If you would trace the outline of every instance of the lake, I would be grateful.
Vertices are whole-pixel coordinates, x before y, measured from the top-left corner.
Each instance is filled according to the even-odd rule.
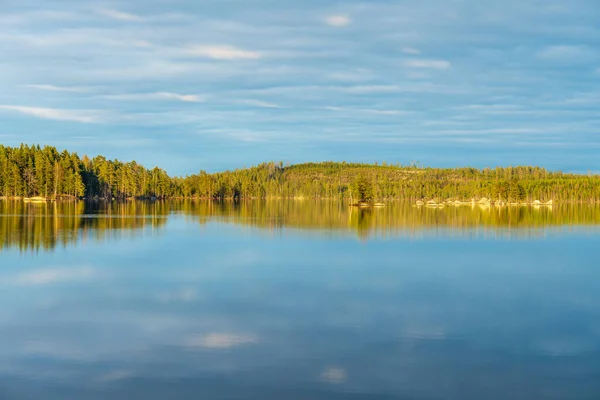
[[[600,207],[584,206],[492,208],[477,205],[431,209],[395,202],[385,208],[359,210],[337,202],[295,201],[258,201],[239,204],[204,202],[53,203],[41,204],[0,201],[0,399],[519,399],[600,399]]]

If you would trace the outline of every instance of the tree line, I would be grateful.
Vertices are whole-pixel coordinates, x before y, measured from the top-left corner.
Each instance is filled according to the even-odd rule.
[[[108,160],[101,155],[91,159],[86,156],[80,157],[75,153],[66,150],[59,152],[55,147],[47,146],[43,147],[23,145],[13,148],[0,145],[0,197],[43,197],[48,199],[71,198],[96,198],[112,199],[151,197],[163,198],[174,195],[174,181],[164,170],[156,168],[149,170],[134,161],[125,163],[117,160]]]
[[[270,162],[247,168],[214,173],[201,172],[183,177],[170,177],[164,170],[157,167],[148,169],[134,161],[123,162],[98,156],[91,159],[66,150],[60,152],[54,147],[27,146],[7,147],[0,145],[0,196],[13,198],[40,196],[48,199],[73,198],[125,199],[130,198],[182,198],[215,199],[298,198],[352,200],[393,200],[455,199],[464,200],[487,198],[508,201],[529,201],[600,202],[600,175],[583,175],[549,171],[543,168],[528,166],[485,168],[433,168],[410,165],[379,163],[372,164],[337,162],[308,163],[293,165]]]

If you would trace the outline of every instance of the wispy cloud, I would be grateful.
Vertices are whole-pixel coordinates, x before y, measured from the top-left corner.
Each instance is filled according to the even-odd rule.
[[[187,338],[184,343],[185,347],[196,348],[219,349],[227,349],[257,343],[258,339],[252,335],[228,333],[218,333],[214,332],[203,335],[195,335]]]
[[[294,86],[277,86],[259,89],[251,89],[244,91],[247,93],[252,93],[256,95],[269,95],[304,96],[314,98],[318,96],[324,96],[323,92],[331,95],[337,93],[361,95],[370,95],[400,93],[416,93],[459,94],[469,93],[468,90],[459,86],[452,86],[421,81],[417,82],[405,83],[401,85],[390,84],[370,85],[354,85],[348,86],[326,85]]]
[[[132,101],[159,100],[174,100],[186,102],[204,102],[205,98],[198,95],[190,94],[181,94],[166,92],[157,92],[153,93],[126,94],[116,95],[108,95],[103,97],[113,100]]]
[[[124,380],[130,378],[134,376],[134,371],[130,370],[118,369],[120,370],[113,370],[101,375],[97,380],[102,383],[106,383]]]
[[[277,104],[265,101],[254,99],[245,99],[243,100],[239,100],[238,102],[240,103],[263,108],[281,108],[283,107]]]
[[[89,90],[88,89],[80,87],[69,87],[59,86],[44,84],[27,84],[29,85],[25,85],[25,87],[42,90],[51,91],[72,92],[81,93],[86,92]]]
[[[339,384],[344,383],[347,379],[347,374],[345,370],[341,368],[336,367],[332,367],[323,371],[320,375],[320,377],[322,380],[332,384]]]
[[[102,112],[93,110],[71,110],[47,108],[31,107],[8,105],[0,105],[0,110],[4,110],[11,111],[44,119],[63,121],[71,121],[85,123],[97,123],[102,122]]]
[[[96,12],[109,18],[117,20],[126,21],[141,21],[143,18],[140,16],[130,13],[120,11],[112,9],[97,9]]]
[[[175,174],[190,173],[193,146],[215,145],[206,162],[212,170],[234,168],[240,157],[222,150],[224,142],[256,142],[247,155],[256,163],[263,157],[287,158],[292,162],[313,157],[361,159],[365,150],[352,142],[354,136],[374,145],[367,147],[370,152],[388,151],[376,139],[385,135],[406,139],[409,134],[420,137],[433,131],[422,122],[451,121],[457,129],[474,130],[542,126],[576,120],[588,124],[570,133],[568,139],[583,147],[598,130],[598,104],[594,98],[573,99],[585,92],[599,93],[600,56],[593,43],[599,25],[591,0],[553,14],[516,0],[509,0],[501,11],[475,7],[477,0],[464,0],[470,13],[456,13],[449,1],[437,0],[415,7],[390,1],[329,5],[308,2],[292,13],[267,0],[256,0],[257,7],[273,17],[269,19],[217,2],[189,2],[184,11],[163,1],[151,1],[145,9],[123,1],[96,1],[94,5],[69,6],[68,2],[31,1],[35,6],[10,10],[0,27],[0,48],[15,61],[2,66],[3,88],[0,101],[1,134],[6,143],[51,141],[66,146],[75,140],[77,146],[128,158],[126,151],[137,146],[139,162],[154,163],[156,158]],[[473,163],[486,162],[475,146],[445,158],[449,162],[464,156]],[[497,141],[506,140],[507,146],[498,146],[499,162],[511,163],[513,142],[498,134]],[[349,141],[342,153],[335,154],[329,146],[318,147],[313,140],[318,137],[324,142]],[[572,161],[559,162],[540,152],[536,160],[552,168],[567,168]],[[457,110],[457,105],[517,103],[519,109],[504,109],[496,106]],[[148,126],[162,130],[171,144],[166,147],[157,135],[148,136]],[[422,151],[420,142],[403,149],[396,156],[410,158],[411,151]],[[282,137],[293,137],[305,146],[280,146]],[[593,167],[600,162],[587,153],[581,160]],[[360,135],[376,125],[376,135]],[[76,132],[78,122],[88,123],[81,132]],[[44,121],[50,130],[36,129]],[[429,163],[443,162],[433,156]],[[518,42],[523,33],[529,39]],[[494,33],[484,27],[494,25]],[[492,99],[510,95],[511,99]]]
[[[409,60],[405,62],[406,66],[414,68],[435,69],[442,70],[451,69],[451,62],[444,60],[436,60],[416,59],[413,60]]]
[[[362,68],[364,69],[358,69],[353,71],[341,72],[335,72],[328,75],[329,78],[333,80],[353,82],[365,81],[373,79],[374,75],[370,70]]]
[[[416,55],[421,54],[421,51],[415,48],[411,47],[404,47],[403,49],[402,47],[402,52],[406,54]]]
[[[198,295],[197,291],[192,288],[185,288],[176,291],[160,293],[157,297],[157,299],[162,302],[168,303],[177,302],[191,302],[197,299]]]
[[[409,113],[406,111],[395,110],[377,109],[368,109],[346,108],[334,106],[325,106],[320,109],[328,111],[341,112],[346,111],[354,114],[359,113],[363,113],[377,115],[390,115],[388,116],[397,115],[405,115]]]
[[[349,16],[345,15],[330,15],[325,18],[325,22],[329,25],[335,27],[344,27],[348,25],[352,22],[352,20]]]
[[[568,63],[588,60],[592,58],[597,54],[595,50],[593,50],[586,46],[559,45],[555,46],[549,46],[537,52],[536,58],[548,61],[569,62]]]
[[[519,109],[520,107],[516,105],[512,104],[470,104],[468,105],[464,105],[455,107],[456,109],[467,110],[481,110],[485,111],[492,110],[510,110]]]
[[[159,92],[154,94],[160,98],[177,100],[187,102],[201,102],[205,101],[205,99],[197,95],[184,94],[184,95],[180,94],[165,92]]]
[[[356,86],[352,86],[341,88],[342,91],[350,93],[364,94],[373,93],[378,93],[393,92],[399,90],[399,87],[396,85],[360,85]]]
[[[75,20],[79,19],[78,15],[69,11],[40,10],[32,10],[32,11],[16,14],[4,14],[2,22],[7,25],[14,24],[24,24],[41,21],[56,21]]]
[[[219,60],[254,60],[262,58],[262,54],[257,51],[246,50],[231,46],[192,46],[186,50],[187,54]]]
[[[430,73],[422,71],[423,70],[411,70],[406,73],[406,77],[410,79],[415,79],[415,80],[419,79],[419,80],[423,79],[427,79],[431,77]]]
[[[148,48],[153,47],[153,44],[151,42],[144,40],[133,40],[130,44],[136,47],[143,48]],[[126,43],[124,43],[127,45],[130,43]]]
[[[224,129],[218,128],[216,129],[203,129],[197,132],[202,135],[217,135],[220,137],[226,137],[242,142],[251,143],[255,143],[266,142],[270,138],[277,136],[278,137],[282,136],[279,134],[268,133],[264,131],[259,132],[246,129]]]
[[[408,113],[405,111],[393,110],[389,110],[369,109],[363,109],[359,111],[371,114],[382,115],[405,115]]]

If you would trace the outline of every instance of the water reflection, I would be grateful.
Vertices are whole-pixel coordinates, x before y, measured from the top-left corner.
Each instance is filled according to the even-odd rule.
[[[168,206],[164,203],[157,202],[97,203],[75,202],[45,203],[27,203],[19,201],[0,201],[0,239],[3,248],[12,247],[17,247],[23,251],[51,250],[60,245],[65,246],[76,243],[82,238],[87,239],[101,240],[115,234],[121,237],[129,231],[133,233],[147,227],[159,228],[163,226],[170,211]]]
[[[418,207],[405,203],[390,203],[386,208],[366,209],[351,207],[341,202],[319,201],[252,201],[239,203],[229,202],[204,202],[182,201],[160,202],[67,202],[42,204],[0,201],[0,238],[3,248],[17,247],[24,251],[37,250],[51,250],[59,245],[66,246],[85,238],[100,240],[112,235],[138,235],[146,228],[162,228],[172,214],[181,214],[201,225],[213,220],[275,231],[287,228],[314,230],[322,234],[350,233],[364,240],[374,236],[397,236],[422,237],[433,230],[443,230],[444,235],[487,234],[495,236],[528,238],[544,236],[548,228],[563,226],[600,226],[600,207],[580,205],[556,205],[552,207],[486,207],[481,205],[437,208]]]
[[[200,222],[206,222],[207,217],[220,217],[227,221],[259,227],[271,228],[288,227],[306,229],[335,230],[352,230],[365,234],[369,232],[382,233],[405,230],[415,230],[438,227],[462,230],[481,227],[540,228],[562,225],[591,225],[600,224],[600,207],[572,205],[567,204],[550,207],[493,207],[477,205],[469,206],[450,206],[441,208],[416,207],[411,204],[403,202],[390,203],[386,208],[356,208],[340,202],[314,201],[256,201],[239,203],[188,202],[177,204],[178,209],[187,214],[200,216]]]
[[[86,204],[76,203],[6,210],[2,223],[16,241],[6,244],[0,260],[0,318],[0,399],[17,399],[255,399],[329,400],[334,399],[597,399],[600,392],[600,308],[598,235],[589,235],[586,229],[571,227],[570,223],[595,224],[593,209],[516,210],[504,217],[492,216],[493,210],[463,209],[420,210],[402,203],[378,210],[355,210],[335,203],[263,202],[253,204],[173,202],[167,203]],[[540,240],[488,240],[486,234],[459,241],[450,236],[462,229],[488,232],[528,232],[555,227],[559,233]],[[22,253],[19,242],[29,243],[30,237],[56,236],[62,245],[62,230],[68,231],[66,249]],[[390,239],[387,235],[430,231],[438,232],[421,240]],[[103,239],[114,234],[114,240],[84,240],[88,237]],[[161,235],[145,235],[157,227]],[[369,238],[358,246],[356,236]],[[16,235],[18,229],[28,230],[29,234]]]

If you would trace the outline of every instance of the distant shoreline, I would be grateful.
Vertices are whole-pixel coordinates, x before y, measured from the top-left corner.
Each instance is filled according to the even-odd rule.
[[[354,203],[383,203],[394,200],[436,205],[487,203],[491,206],[518,205],[547,205],[549,201],[561,203],[600,203],[600,176],[571,174],[549,171],[542,168],[529,166],[485,168],[434,168],[411,165],[380,163],[369,164],[342,162],[326,162],[285,165],[281,162],[267,162],[248,168],[212,173],[203,172],[183,177],[172,177],[158,167],[147,169],[134,161],[124,162],[99,156],[92,158],[65,151],[60,152],[54,147],[27,146],[7,147],[0,145],[0,198],[39,202],[67,199],[129,200],[192,199],[238,200],[251,199],[334,199]]]
[[[499,208],[508,207],[550,207],[561,205],[600,205],[600,201],[579,201],[567,200],[559,202],[551,200],[547,202],[540,202],[542,201],[512,203],[500,202],[482,202],[478,200],[461,201],[457,200],[449,200],[437,202],[432,200],[426,201],[400,198],[384,199],[385,202],[381,202],[370,204],[351,203],[349,199],[331,198],[324,197],[314,198],[290,197],[250,197],[237,199],[233,198],[181,197],[147,198],[148,197],[132,198],[114,198],[110,199],[102,198],[66,198],[38,200],[31,200],[21,197],[12,197],[0,196],[0,201],[46,204],[77,202],[103,203],[156,202],[186,201],[199,202],[230,203],[267,202],[278,201],[309,202],[318,201],[340,203],[357,208],[381,208],[393,203],[408,203],[418,208],[422,207],[432,209],[438,208],[459,207]]]

